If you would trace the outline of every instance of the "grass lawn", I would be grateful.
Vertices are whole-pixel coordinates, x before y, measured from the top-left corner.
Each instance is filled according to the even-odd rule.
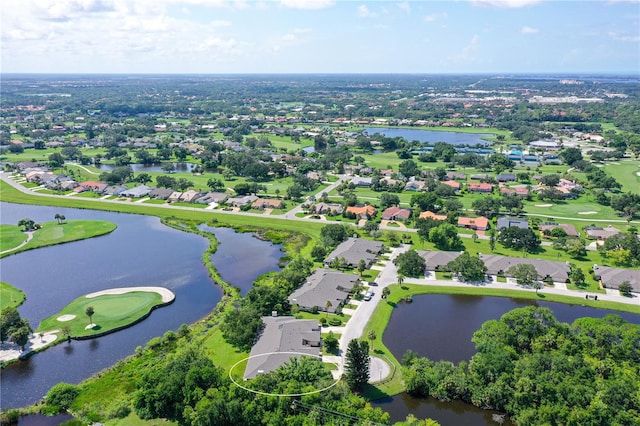
[[[21,231],[20,226],[4,224],[0,226],[0,234],[3,238],[0,238],[0,251],[8,250],[17,246],[24,242],[27,238],[27,234]]]
[[[56,314],[42,321],[37,331],[47,331],[60,328],[67,325],[71,328],[71,337],[84,337],[99,334],[134,323],[147,315],[154,307],[162,304],[162,296],[156,292],[134,291],[116,295],[105,295],[89,298],[83,296],[73,301]],[[91,321],[97,326],[91,329],[84,329],[89,323],[89,319],[85,313],[88,306],[93,306],[95,312]],[[75,315],[75,318],[69,321],[59,321],[58,317],[62,315]]]
[[[54,222],[46,222],[41,224],[42,228],[34,232],[32,240],[27,244],[19,249],[8,253],[0,254],[1,257],[32,249],[58,244],[70,242],[103,235],[111,232],[116,229],[116,225],[112,222],[92,220],[72,220],[61,224]],[[3,225],[1,231],[3,232],[2,245],[3,250],[10,248],[5,246],[5,241],[4,228],[8,225]],[[19,241],[14,247],[20,244],[23,241]],[[14,244],[17,238],[13,238]]]
[[[227,342],[224,338],[222,332],[219,327],[215,327],[212,331],[208,333],[202,342],[202,344],[208,356],[211,358],[215,365],[223,368],[228,371],[233,365],[243,359],[248,357],[250,353],[240,351]],[[239,365],[236,370],[241,372],[240,377],[244,371],[244,367],[241,369]]]
[[[8,307],[18,307],[25,301],[26,297],[24,292],[14,287],[9,284],[4,282],[0,282],[0,311]]]
[[[615,178],[622,186],[622,191],[640,193],[640,161],[622,160],[624,161],[615,162],[619,164],[607,164],[603,169]]]
[[[589,219],[619,220],[626,223],[623,219],[616,215],[615,211],[609,206],[602,206],[586,195],[582,195],[578,199],[560,202],[536,201],[524,201],[524,210],[527,214],[540,215],[555,218],[571,218],[584,219],[587,225]]]

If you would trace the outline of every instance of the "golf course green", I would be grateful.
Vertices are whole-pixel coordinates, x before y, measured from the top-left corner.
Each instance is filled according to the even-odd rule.
[[[55,330],[61,330],[58,339],[73,338],[84,338],[97,337],[132,325],[146,318],[155,308],[169,304],[174,300],[173,293],[166,289],[155,287],[135,287],[129,288],[113,289],[80,297],[71,302],[56,314],[42,321],[36,332],[45,332]],[[93,311],[92,317],[88,316],[87,311],[90,306]]]

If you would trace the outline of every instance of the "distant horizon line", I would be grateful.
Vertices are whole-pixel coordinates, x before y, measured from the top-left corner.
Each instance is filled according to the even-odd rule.
[[[427,72],[423,73],[413,72],[266,72],[262,73],[238,72],[203,73],[145,72],[4,72],[0,71],[0,76],[27,75],[33,75],[44,76],[48,75],[57,76],[61,75],[78,76],[127,76],[131,75],[136,76],[276,76],[280,75],[293,76],[323,76],[346,75],[405,75],[409,76],[434,75],[467,75],[502,76],[506,75],[531,76],[614,76],[635,77],[640,78],[640,72],[636,71],[603,71],[543,72]]]

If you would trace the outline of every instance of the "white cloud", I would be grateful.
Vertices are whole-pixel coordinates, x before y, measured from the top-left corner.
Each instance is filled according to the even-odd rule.
[[[333,0],[279,0],[279,4],[283,6],[288,8],[301,9],[309,9],[313,10],[326,8],[331,7],[335,4]]]
[[[406,2],[401,2],[397,4],[397,7],[402,11],[408,14],[412,13],[411,12],[411,7],[409,3],[409,2],[404,1]]]
[[[539,3],[542,1],[540,0],[470,0],[473,5],[483,7],[511,8],[519,8]]]
[[[476,55],[475,55],[478,50],[480,41],[480,38],[476,33],[471,39],[468,45],[464,47],[460,53],[456,55],[449,56],[446,61],[449,64],[454,64],[452,65],[470,63],[476,61]]]
[[[527,26],[523,26],[521,29],[521,33],[524,34],[534,34],[539,32],[539,29]]]
[[[215,20],[209,23],[209,27],[214,28],[219,28],[228,27],[232,26],[232,23],[230,21],[220,20]]]
[[[377,14],[373,12],[372,13],[366,5],[360,5],[358,8],[358,16],[362,17],[363,18],[373,18],[377,16]]]
[[[609,32],[608,35],[611,39],[618,41],[629,42],[636,42],[634,43],[640,42],[640,35],[637,35],[633,36],[621,34],[614,32]]]
[[[445,12],[443,13],[436,13],[424,16],[423,19],[424,22],[434,22],[438,20],[447,18],[448,14]]]

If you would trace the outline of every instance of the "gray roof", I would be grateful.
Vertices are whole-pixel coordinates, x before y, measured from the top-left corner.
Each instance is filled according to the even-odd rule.
[[[569,276],[570,268],[568,264],[564,262],[551,261],[536,259],[521,258],[493,255],[479,254],[479,257],[484,263],[487,268],[487,274],[494,275],[500,273],[507,274],[507,270],[512,266],[520,264],[530,264],[534,266],[538,272],[540,278],[543,279],[549,276],[556,282],[566,282]]]
[[[599,276],[604,287],[617,289],[622,282],[627,281],[631,284],[632,290],[634,292],[640,292],[640,270],[632,270],[616,268],[594,265],[593,268],[595,276]]]
[[[319,323],[315,320],[301,320],[290,317],[263,317],[262,320],[265,326],[261,334],[252,349],[245,371],[244,378],[251,379],[262,373],[273,371],[294,357],[305,356],[299,354],[307,354],[311,356],[320,357],[320,349],[321,335]]]
[[[151,192],[152,188],[151,188],[146,185],[140,185],[138,186],[130,189],[126,191],[121,192],[119,195],[126,197],[130,197],[139,198],[147,195]]]
[[[228,194],[219,192],[208,192],[203,196],[197,199],[195,203],[199,203],[204,204],[213,202],[220,203],[224,202],[229,198]]]
[[[154,188],[149,194],[150,197],[155,198],[162,199],[166,199],[170,197],[173,193],[174,192],[172,189],[158,188]]]
[[[325,260],[325,264],[327,264],[332,260],[339,257],[344,258],[348,264],[353,267],[356,267],[361,259],[365,260],[366,265],[370,265],[381,251],[383,243],[366,239],[356,238],[349,238],[340,244],[329,254]]]
[[[425,259],[426,265],[426,270],[434,271],[439,267],[443,267],[451,261],[454,260],[464,252],[437,251],[418,251],[418,254]]]
[[[513,227],[517,227],[523,229],[528,229],[529,225],[528,220],[524,219],[519,219],[507,217],[500,217],[497,221],[497,229]]]
[[[564,230],[568,236],[572,236],[577,237],[579,235],[574,225],[570,224],[545,223],[540,223],[539,226],[540,231],[550,230],[550,231],[556,228],[560,228]]]
[[[342,204],[330,203],[325,203],[321,202],[315,204],[316,213],[320,214],[327,213],[334,211],[338,214],[341,214],[344,210],[344,208]]]
[[[288,299],[292,304],[296,304],[304,309],[312,309],[316,305],[319,310],[331,312],[335,312],[336,308],[346,299],[351,291],[358,281],[358,277],[353,274],[348,274],[341,272],[322,268],[316,270],[307,279],[304,284],[293,292]],[[327,300],[331,302],[332,307],[326,307]]]
[[[372,184],[372,178],[368,177],[364,177],[356,176],[350,181],[356,186],[371,186]]]

